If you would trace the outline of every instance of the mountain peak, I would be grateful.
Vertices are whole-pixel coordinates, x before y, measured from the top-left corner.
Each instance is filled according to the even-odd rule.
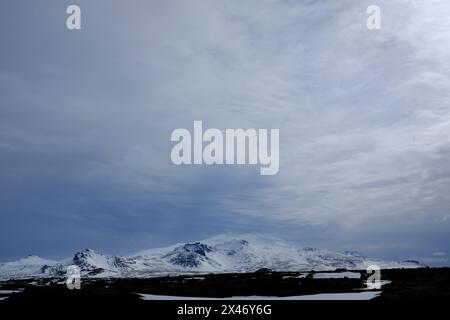
[[[91,257],[98,255],[100,255],[101,257],[102,254],[92,249],[87,248],[87,249],[80,251],[76,252],[73,259],[81,259]]]
[[[267,245],[271,244],[274,245],[278,244],[287,245],[287,242],[279,238],[272,236],[264,234],[256,233],[244,233],[240,234],[228,233],[221,234],[202,240],[201,242],[211,245],[215,245],[220,243],[222,244],[228,242],[235,242],[244,241],[248,244],[249,243],[263,245]]]
[[[42,258],[36,255],[33,255],[29,254],[24,258],[20,259],[17,261],[15,262],[20,262],[20,263],[33,265],[48,264],[55,263],[55,261],[47,259]]]

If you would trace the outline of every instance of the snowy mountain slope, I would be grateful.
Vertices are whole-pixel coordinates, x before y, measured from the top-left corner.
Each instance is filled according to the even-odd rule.
[[[55,265],[59,263],[56,261],[44,259],[37,256],[30,255],[25,258],[12,262],[0,263],[0,278],[21,277],[25,277],[34,274],[38,274],[42,273],[42,267],[46,265]]]
[[[264,267],[276,271],[335,270],[339,268],[352,269],[365,269],[370,265],[374,264],[384,268],[412,268],[421,266],[418,262],[394,262],[367,258],[357,252],[334,252],[310,248],[297,248],[279,239],[265,236],[251,234],[238,236],[222,235],[196,242],[180,244],[164,248],[145,250],[129,256],[119,256],[105,255],[90,249],[76,253],[73,258],[60,261],[47,260],[33,256],[13,262],[0,264],[0,278],[46,277],[63,276],[68,265],[77,265],[80,269],[83,276],[96,277],[145,277],[169,274],[215,273],[232,272],[252,272]]]

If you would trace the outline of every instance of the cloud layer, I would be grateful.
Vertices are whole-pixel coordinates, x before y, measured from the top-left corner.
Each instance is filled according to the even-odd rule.
[[[371,31],[366,28],[366,8],[372,1],[166,1],[162,2],[78,1],[82,11],[82,31],[65,30],[65,1],[49,1],[31,5],[24,1],[6,1],[1,9],[0,139],[1,187],[0,246],[4,259],[35,251],[40,254],[60,255],[85,245],[118,253],[185,240],[203,238],[219,232],[269,232],[302,243],[337,249],[353,248],[388,258],[426,257],[440,259],[433,252],[448,253],[450,194],[450,90],[450,5],[445,1],[377,1],[382,13],[382,30]],[[175,128],[191,127],[194,120],[202,120],[207,128],[280,128],[280,173],[270,177],[259,176],[257,167],[177,167],[170,162],[170,134]]]

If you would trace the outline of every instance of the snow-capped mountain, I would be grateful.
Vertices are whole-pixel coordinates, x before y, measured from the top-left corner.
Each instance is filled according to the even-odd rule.
[[[30,275],[41,274],[43,273],[43,267],[47,265],[49,266],[58,264],[58,262],[56,261],[44,259],[37,256],[30,255],[25,258],[12,262],[0,263],[0,278],[5,278],[26,277]]]
[[[311,248],[298,248],[276,238],[258,235],[247,235],[239,236],[221,235],[215,237],[195,242],[180,244],[164,248],[145,250],[129,256],[121,256],[105,255],[90,249],[75,254],[73,258],[60,261],[47,260],[35,256],[31,256],[14,262],[0,263],[0,278],[49,277],[64,276],[68,265],[77,265],[80,269],[83,276],[94,277],[148,277],[166,274],[221,273],[230,272],[251,272],[262,268],[266,268],[276,271],[334,270],[339,268],[352,269],[365,269],[370,265],[377,265],[381,268],[413,268],[421,266],[417,261],[394,262],[368,258],[357,252],[334,252]]]

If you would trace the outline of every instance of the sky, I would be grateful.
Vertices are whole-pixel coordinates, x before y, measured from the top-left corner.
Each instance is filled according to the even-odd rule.
[[[388,259],[418,259],[430,265],[450,265],[450,19],[450,2],[434,0],[426,1],[288,1],[248,0],[214,1],[200,0],[180,1],[84,1],[42,1],[4,0],[0,5],[0,262],[34,254],[50,258],[62,258],[88,247],[107,253],[124,254],[148,248],[201,239],[223,233],[261,233],[279,237],[296,244],[334,250],[358,250],[370,256]],[[258,166],[245,165],[213,166],[175,166],[170,159],[172,131],[177,128],[192,129],[194,120],[202,120],[204,128],[278,128],[280,132],[280,168],[277,175],[260,176]],[[73,3],[81,7],[81,30],[66,29],[66,8]],[[373,3],[381,8],[381,30],[368,30],[366,8]]]

